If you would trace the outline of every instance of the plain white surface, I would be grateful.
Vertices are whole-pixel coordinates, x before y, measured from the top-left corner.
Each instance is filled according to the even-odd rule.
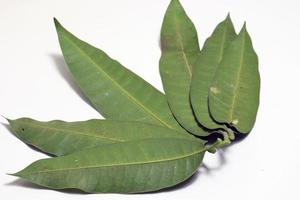
[[[29,148],[10,133],[5,126],[0,125],[0,199],[53,199],[57,200],[76,199],[158,199],[241,199],[245,200],[249,199],[300,199],[299,191],[300,167],[300,137],[298,126],[300,109],[299,105],[300,67],[299,55],[300,38],[300,4],[298,0],[245,0],[241,1],[231,0],[182,0],[183,5],[197,27],[201,46],[217,24],[230,12],[237,31],[240,29],[245,19],[253,40],[254,46],[259,56],[262,83],[261,94],[261,102],[256,125],[249,137],[243,141],[214,155],[207,153],[204,163],[212,169],[208,170],[202,166],[195,177],[185,185],[173,190],[141,195],[94,194],[88,195],[55,191],[37,187],[5,174],[15,172],[36,160],[47,156]],[[158,68],[158,61],[160,56],[159,37],[161,22],[169,0],[152,1],[130,0],[91,0],[87,1],[63,0],[42,1],[36,0],[0,0],[0,114],[13,118],[26,116],[41,120],[61,119],[69,121],[99,118],[99,114],[83,100],[66,67],[62,58],[52,18],[57,17],[65,27],[82,39],[100,48],[158,88],[162,89]],[[0,122],[7,123],[2,117]]]

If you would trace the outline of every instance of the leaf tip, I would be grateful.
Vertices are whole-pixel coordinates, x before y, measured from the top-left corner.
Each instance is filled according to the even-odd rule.
[[[18,177],[20,177],[20,172],[16,172],[18,173],[6,173],[6,175]]]
[[[172,6],[173,8],[178,7],[176,6],[182,7],[182,6],[179,0],[171,0],[169,6]]]
[[[63,30],[63,27],[58,20],[54,17],[53,20],[57,31],[61,30],[62,28]]]
[[[226,18],[226,20],[231,20],[230,12],[228,12]]]
[[[1,114],[1,117],[7,120],[8,121],[10,121],[10,119]]]
[[[59,22],[55,17],[54,17],[53,16],[53,20],[56,27],[61,24]]]
[[[241,29],[239,34],[241,38],[242,37],[247,37],[248,34],[247,29],[246,21],[245,21]]]
[[[241,32],[245,31],[243,32],[245,32],[247,28],[246,25],[247,27],[246,22],[247,21],[245,21],[242,28]]]
[[[230,13],[229,11],[228,13],[225,20],[224,20],[226,24],[227,22],[227,25],[231,26],[234,30],[233,24]]]
[[[22,178],[23,177],[25,176],[23,175],[27,174],[23,172],[27,169],[26,168],[24,169],[23,169],[15,173],[6,173],[6,175],[18,177]]]

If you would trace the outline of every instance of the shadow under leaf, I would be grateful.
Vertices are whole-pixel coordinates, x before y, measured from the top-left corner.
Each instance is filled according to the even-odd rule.
[[[8,183],[4,185],[11,186],[17,186],[27,188],[39,190],[49,190],[48,188],[38,185],[22,179],[19,178],[15,180],[9,183]],[[80,194],[78,195],[85,194],[90,194],[77,189],[62,189],[60,190],[53,190],[55,191],[68,194]]]
[[[152,194],[164,192],[171,192],[175,190],[178,190],[183,189],[189,186],[195,182],[199,177],[200,175],[205,173],[209,174],[214,171],[219,170],[223,167],[222,166],[226,164],[226,161],[224,153],[226,151],[223,151],[218,153],[218,155],[219,163],[217,167],[210,167],[208,166],[203,163],[199,169],[190,177],[186,180],[173,186],[155,191],[143,193],[144,194]],[[25,180],[19,179],[16,180],[11,182],[6,184],[6,185],[11,186],[18,186],[27,188],[48,190],[48,188],[29,182]],[[68,194],[91,194],[80,190],[76,189],[59,189],[61,190],[53,189],[56,191]],[[138,194],[142,194],[140,193],[135,193]]]
[[[42,153],[50,157],[55,157],[55,155],[45,152],[32,145],[24,143],[20,138],[20,140],[25,144],[31,149],[40,153]],[[11,134],[12,135],[19,139],[17,135],[16,135],[12,129],[9,124],[1,123]]]

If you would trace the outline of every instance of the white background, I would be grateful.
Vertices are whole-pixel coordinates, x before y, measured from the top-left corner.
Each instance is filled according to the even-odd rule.
[[[16,172],[36,160],[47,156],[29,148],[12,135],[3,124],[0,128],[0,199],[53,199],[57,200],[78,199],[158,199],[241,199],[245,200],[262,199],[300,199],[299,191],[300,169],[300,135],[299,130],[300,76],[300,0],[222,0],[182,0],[183,5],[197,27],[201,46],[217,24],[230,12],[238,32],[245,20],[253,40],[254,46],[259,56],[262,83],[261,94],[261,102],[256,125],[250,135],[243,141],[216,154],[207,154],[204,161],[210,170],[201,167],[195,176],[186,184],[171,190],[141,195],[93,194],[88,195],[49,190],[28,183],[5,174]],[[41,120],[60,119],[70,121],[100,118],[99,114],[83,100],[66,67],[62,58],[52,18],[57,17],[65,27],[79,37],[100,48],[158,88],[162,89],[158,68],[158,61],[160,56],[159,37],[161,22],[169,0],[150,1],[134,0],[80,0],[51,0],[46,1],[32,0],[0,0],[0,114],[13,118],[26,116]],[[0,121],[7,124],[2,117]]]

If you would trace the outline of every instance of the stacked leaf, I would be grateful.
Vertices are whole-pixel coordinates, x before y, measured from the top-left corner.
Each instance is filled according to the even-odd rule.
[[[167,138],[171,137],[176,138],[184,138],[195,139],[192,135],[187,134],[163,127],[139,122],[131,121],[105,120],[95,119],[86,121],[72,122],[66,122],[58,120],[47,122],[43,122],[27,118],[22,118],[15,120],[8,120],[17,137],[26,143],[35,147],[45,152],[58,156],[69,154],[82,149],[105,145],[108,144],[123,142],[140,139],[163,138]]]
[[[258,60],[245,25],[237,36],[229,16],[217,26],[200,51],[196,29],[178,0],[172,0],[167,10],[163,21],[161,33],[161,45],[162,53],[159,64],[165,95],[102,51],[79,39],[69,32],[55,19],[55,23],[62,52],[74,78],[83,92],[93,105],[106,119],[94,119],[86,121],[68,122],[58,120],[43,122],[28,118],[8,120],[16,136],[22,141],[56,157],[37,161],[14,175],[43,186],[55,189],[75,188],[89,193],[135,193],[153,191],[172,186],[189,178],[200,166],[206,151],[213,152],[234,140],[234,134],[248,134],[254,125],[259,102],[260,81],[258,67]],[[213,144],[207,144],[206,140],[216,132],[220,133],[224,136],[217,135]]]
[[[205,136],[208,134],[199,127],[192,110],[189,99],[189,89],[192,77],[193,66],[200,52],[198,41],[197,33],[193,23],[188,17],[178,0],[172,0],[167,10],[163,21],[161,33],[161,44],[162,54],[160,60],[160,73],[163,85],[168,101],[171,110],[178,121],[183,127],[192,133],[201,136]]]
[[[209,93],[209,105],[212,115],[216,121],[230,125],[242,133],[246,133],[250,132],[255,122],[259,101],[260,80],[258,68],[258,59],[252,45],[250,37],[246,29],[246,25],[244,25],[240,33],[230,45],[224,57],[220,63]]]
[[[212,119],[210,115],[210,111],[208,105],[208,99],[209,91],[219,65],[227,48],[231,42],[236,36],[234,28],[229,15],[228,15],[226,19],[218,25],[210,37],[206,41],[199,57],[193,70],[192,84],[190,90],[191,102],[196,116],[200,123],[206,128],[211,130],[216,129],[223,128],[223,126],[217,123]]]
[[[15,175],[26,179],[34,183],[55,189],[72,188],[77,188],[87,192],[102,192],[131,193],[144,192],[156,190],[174,185],[190,177],[197,169],[202,161],[205,150],[203,142],[194,140],[169,138],[159,139],[139,140],[109,145],[81,151],[65,156],[37,161]]]

